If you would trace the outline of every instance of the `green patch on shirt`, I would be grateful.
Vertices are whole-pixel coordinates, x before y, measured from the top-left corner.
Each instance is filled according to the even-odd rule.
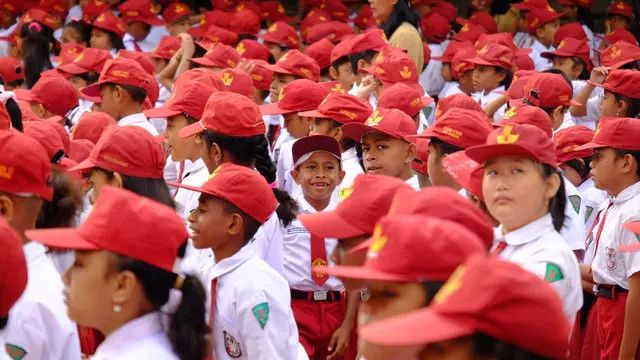
[[[581,203],[581,199],[580,196],[576,195],[572,195],[568,196],[569,200],[573,207],[576,212],[577,213],[579,214],[580,207]]]
[[[256,306],[253,307],[252,311],[254,316],[258,321],[261,328],[262,329],[264,329],[269,317],[269,306],[267,302],[256,305]]]
[[[546,282],[551,283],[564,279],[564,275],[560,267],[555,264],[551,263],[547,263],[546,267],[545,280]]]
[[[635,234],[637,240],[640,242],[640,234]]]
[[[585,223],[587,222],[591,215],[593,211],[593,207],[587,206],[586,209],[585,216],[585,220],[584,218]]]
[[[12,344],[7,343],[5,344],[6,352],[10,357],[11,359],[16,360],[20,360],[24,358],[27,354],[27,351],[20,347]]]

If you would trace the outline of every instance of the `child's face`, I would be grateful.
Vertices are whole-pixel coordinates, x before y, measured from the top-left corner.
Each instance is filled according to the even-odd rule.
[[[626,105],[624,102],[616,100],[614,93],[609,91],[605,91],[602,99],[600,103],[600,111],[602,117],[609,117],[626,116]]]
[[[146,38],[149,33],[150,29],[150,26],[142,22],[138,21],[133,21],[128,24],[127,23],[128,33],[137,41],[142,41]]]
[[[519,15],[517,21],[517,31],[520,32],[528,32],[527,19],[527,17],[528,11],[524,11],[520,10]]]
[[[493,66],[477,65],[473,71],[473,84],[476,91],[485,91],[487,92],[499,87],[500,82],[504,79],[504,75],[498,73],[497,69]]]
[[[473,70],[469,70],[459,75],[457,81],[458,79],[459,86],[462,91],[466,94],[470,96],[473,92],[474,90],[473,75],[474,71]]]
[[[93,190],[90,197],[90,201],[92,204],[96,202],[100,194],[102,189],[106,186],[117,186],[117,183],[111,178],[103,171],[93,168],[87,181],[87,189],[91,189]]]
[[[191,27],[191,25],[190,21],[188,17],[183,17],[179,19],[168,25],[166,25],[167,30],[171,36],[177,36],[182,33],[186,33]]]
[[[442,159],[443,155],[439,152],[437,148],[430,143],[427,161],[427,165],[429,178],[430,181],[433,186],[438,186],[457,187],[456,183],[446,171],[442,163]]]
[[[116,86],[102,86],[100,90],[101,104],[100,102],[101,111],[105,112],[115,119],[119,119],[120,102],[121,102],[120,92],[124,91],[122,89],[118,90]]]
[[[109,34],[105,31],[97,28],[93,28],[91,32],[90,44],[92,48],[110,50],[113,48]]]
[[[205,195],[201,195],[198,208],[191,213],[188,218],[189,223],[189,227],[192,231],[191,238],[196,249],[203,249],[210,248],[214,251],[228,245],[228,229],[233,220],[233,214],[228,214],[225,210],[225,202],[217,198]]]
[[[167,118],[167,126],[164,133],[165,142],[170,148],[171,155],[174,161],[195,160],[201,156],[201,146],[195,142],[200,140],[196,134],[188,138],[181,138],[178,132],[189,124],[185,115],[180,114],[175,116]]]
[[[500,156],[486,162],[484,171],[483,184],[483,194],[486,205],[493,217],[503,225],[505,233],[518,229],[540,218],[548,213],[548,203],[558,190],[560,182],[559,175],[553,175],[546,179],[542,176],[542,165],[532,160],[514,156]]]
[[[291,174],[294,179],[302,188],[305,198],[319,201],[323,201],[330,198],[333,192],[342,180],[344,173],[341,169],[339,160],[329,153],[322,151],[317,151],[306,161],[293,170]]]
[[[332,120],[324,118],[315,118],[311,121],[310,130],[310,134],[318,135],[322,135],[334,137],[336,140],[340,141],[342,138],[340,128],[335,126],[335,124]]]
[[[451,64],[449,63],[442,63],[441,74],[442,78],[447,82],[452,81],[454,80],[452,75],[451,68]]]
[[[606,28],[605,35],[619,29],[623,29],[627,30],[630,26],[629,21],[626,17],[618,15],[612,15],[607,17],[605,21],[605,30]]]
[[[270,97],[271,103],[277,103],[282,89],[282,88],[289,83],[297,79],[294,75],[285,74],[277,73],[273,73],[273,77],[270,89]]]
[[[273,43],[265,42],[264,44],[267,46],[270,53],[272,55],[276,62],[284,55],[285,51],[278,45]]]
[[[410,150],[411,145],[407,142],[378,132],[371,132],[364,135],[362,139],[363,160],[366,173],[385,175],[395,177],[402,178],[404,173],[413,160],[412,152]]]
[[[63,30],[61,39],[61,43],[66,44],[68,43],[73,44],[77,44],[85,46],[89,45],[82,40],[82,37],[80,33],[75,29],[71,27],[68,26],[63,28]]]
[[[619,182],[619,178],[622,174],[623,158],[616,156],[615,150],[611,148],[596,148],[594,150],[592,160],[590,164],[591,168],[590,173],[594,182],[595,187],[601,190],[607,191],[613,195],[617,195],[617,189]]]
[[[555,56],[552,62],[553,63],[552,68],[562,71],[566,75],[572,80],[576,80],[580,74],[581,67],[577,66],[571,58],[567,57],[563,57]]]
[[[354,73],[350,62],[347,62],[340,65],[336,68],[332,68],[336,71],[331,71],[333,79],[340,83],[345,90],[351,89],[356,79],[356,77]]]
[[[78,90],[89,85],[86,80],[78,76],[72,75],[68,80],[71,85]]]
[[[555,35],[559,28],[560,24],[559,19],[546,23],[536,30],[536,35],[538,39],[543,45],[548,46],[552,45],[554,43]]]
[[[357,237],[339,239],[331,255],[331,259],[336,265],[353,266],[362,266],[366,259],[366,251],[360,251],[352,253],[349,251],[354,247],[359,245],[368,239],[371,234],[365,234],[367,235],[355,236]],[[348,282],[343,282],[347,288],[348,288]]]
[[[287,131],[293,138],[298,139],[306,136],[309,134],[310,124],[311,123],[310,118],[306,117],[302,117],[294,113],[284,115],[284,126],[287,130]]]

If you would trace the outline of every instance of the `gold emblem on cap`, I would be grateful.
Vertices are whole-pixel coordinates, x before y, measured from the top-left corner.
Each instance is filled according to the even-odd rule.
[[[617,8],[621,10],[625,9],[625,5],[624,2],[621,1],[617,3],[616,6]]]
[[[517,108],[513,106],[512,106],[503,114],[503,118],[508,119],[516,115],[517,113]]]
[[[417,107],[421,102],[421,98],[419,97],[411,101],[410,106],[415,107]]]
[[[622,49],[617,46],[612,46],[610,52],[610,56],[613,60],[614,59],[618,57],[622,54]]]
[[[74,62],[80,62],[84,57],[84,53],[81,53],[75,58]],[[73,48],[69,49],[69,52],[73,54],[73,53],[77,53],[77,49]]]
[[[403,66],[403,68],[400,72],[401,77],[404,79],[410,79],[412,74],[412,72],[410,71],[408,66]]]
[[[334,87],[331,88],[331,91],[335,93],[344,94],[345,92],[340,83],[336,83]]]
[[[555,10],[550,6],[548,4],[546,8],[548,11],[555,12]]]
[[[518,140],[519,138],[519,134],[514,134],[512,133],[513,127],[512,125],[507,125],[502,128],[502,133],[497,135],[496,140],[497,144],[515,144]]]
[[[273,32],[277,31],[277,23],[272,24],[268,29],[268,32]]]
[[[128,78],[130,74],[128,73],[130,72],[119,70],[112,70],[111,73],[112,77],[113,76],[124,78]]]
[[[379,114],[379,110],[375,110],[366,121],[366,125],[371,126],[377,126],[383,120],[383,116]]]
[[[484,45],[479,51],[478,49],[478,54],[486,54],[488,51],[488,45]]]
[[[242,55],[246,52],[246,48],[243,42],[242,42],[237,45],[236,50],[238,54]]]
[[[225,71],[222,76],[222,80],[223,82],[226,86],[230,86],[233,82],[234,79],[232,74],[230,72],[226,71]]]
[[[139,15],[138,11],[134,10],[130,10],[125,13],[126,16],[135,17]]]
[[[313,75],[311,71],[303,67],[301,67],[300,66],[299,71],[303,73],[303,74],[306,78],[311,79],[313,78]]]
[[[180,4],[178,4],[175,8],[175,10],[174,8],[175,13],[180,14],[186,11],[185,7]]]
[[[347,187],[349,188],[344,188],[339,190],[339,198],[340,202],[342,202],[349,198],[353,192],[354,191],[352,187]]]
[[[462,283],[462,278],[466,271],[465,267],[461,264],[454,272],[447,281],[442,287],[436,294],[433,299],[434,303],[439,304],[444,302],[461,287]]]
[[[367,254],[367,258],[373,258],[377,257],[379,253],[385,246],[388,241],[387,237],[383,235],[383,229],[380,224],[376,224],[372,236],[372,242],[368,250]]]
[[[565,40],[561,40],[561,41],[558,46],[558,49],[562,48],[566,45],[566,41]]]
[[[449,127],[444,127],[442,131],[443,133],[444,134],[456,139],[460,139],[463,135],[463,132],[459,130]]]
[[[277,9],[279,13],[284,14],[285,12],[285,11],[284,7],[280,4],[278,5],[278,9]]]
[[[208,180],[210,180],[217,176],[220,171],[220,170],[223,165],[220,165],[209,175]]]
[[[346,116],[347,117],[351,120],[355,120],[357,117],[357,115],[353,112],[349,111],[349,110],[348,110],[343,109],[339,110],[339,113]]]
[[[9,166],[0,164],[0,178],[6,179],[7,180],[11,180],[15,169],[14,168],[13,166]]]
[[[284,89],[283,87],[280,91],[280,92],[278,96],[278,102],[282,101],[285,97]]]
[[[469,25],[467,24],[469,23],[465,23],[461,29],[460,30],[461,33],[468,32],[470,29]]]

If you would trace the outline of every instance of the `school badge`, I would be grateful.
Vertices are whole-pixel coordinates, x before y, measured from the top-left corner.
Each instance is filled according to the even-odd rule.
[[[27,351],[20,347],[15,345],[10,344],[6,343],[5,346],[6,353],[8,354],[11,359],[15,360],[19,360],[23,359],[27,355]]]
[[[242,354],[240,344],[232,335],[225,331],[223,331],[225,347],[225,349],[228,355],[233,358],[239,358]]]
[[[612,248],[608,247],[607,246],[605,250],[606,254],[606,264],[609,271],[613,271],[615,270],[617,266],[616,255],[616,250]]]
[[[269,306],[267,302],[263,303],[261,303],[253,307],[252,311],[254,316],[258,321],[261,328],[262,329],[264,329],[269,317]]]

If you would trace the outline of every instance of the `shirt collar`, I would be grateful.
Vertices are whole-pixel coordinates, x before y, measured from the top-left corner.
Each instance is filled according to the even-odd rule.
[[[319,212],[312,206],[308,203],[302,194],[295,198],[299,205],[301,213],[310,214],[314,214]],[[328,205],[323,211],[331,211],[335,209],[339,203],[339,199],[335,196],[332,196]]]
[[[245,245],[238,252],[232,256],[215,263],[212,268],[212,278],[217,278],[231,272],[248,260],[254,256],[256,256],[253,247]]]
[[[547,47],[544,45],[536,38],[533,44],[532,43],[532,48],[533,48],[541,52],[554,51],[555,49],[553,46]]]
[[[342,152],[341,156],[343,163],[346,159],[347,160],[354,158],[357,158],[357,152],[355,148],[355,147]]]
[[[528,224],[505,235],[503,235],[503,229],[501,224],[498,228],[497,236],[498,235],[503,238],[506,243],[510,245],[520,245],[528,243],[539,238],[544,234],[555,230],[553,226],[552,218],[550,214],[548,214]]]
[[[185,160],[184,168],[183,173],[186,174],[192,174],[202,169],[205,165],[204,161],[200,158],[195,161]]]
[[[137,114],[132,114],[124,117],[119,120],[118,123],[119,126],[125,126],[141,122],[146,122],[148,121],[146,117],[143,113],[135,113]]]
[[[633,197],[640,193],[640,182],[638,182],[628,187],[618,194],[616,197],[612,197],[611,200],[614,204],[620,204],[625,202],[629,200]]]
[[[126,323],[108,336],[99,346],[96,351],[96,354],[100,354],[102,356],[112,355],[115,359],[122,349],[123,345],[132,343],[139,339],[159,333],[163,332],[162,315],[160,312],[151,312]]]
[[[36,259],[46,254],[46,249],[42,244],[32,241],[30,241],[23,245],[23,249],[27,263],[33,262]]]
[[[418,176],[414,174],[414,175],[405,181],[405,183],[412,187],[415,190],[419,190],[420,188],[419,180]]]

